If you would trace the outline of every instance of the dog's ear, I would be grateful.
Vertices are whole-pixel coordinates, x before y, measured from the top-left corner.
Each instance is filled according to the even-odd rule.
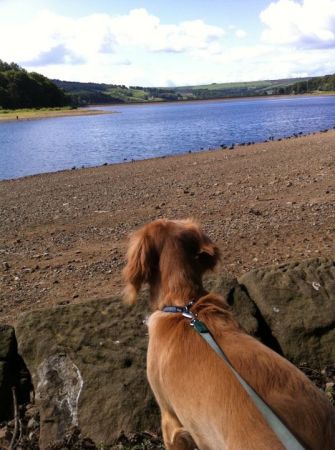
[[[210,270],[214,269],[220,258],[220,252],[218,247],[210,241],[210,239],[206,236],[204,241],[201,245],[197,257],[198,260],[203,269],[203,271]]]
[[[213,243],[207,235],[200,230],[197,225],[197,228],[192,227],[183,230],[180,236],[183,247],[189,255],[197,260],[201,268],[202,272],[213,269],[219,260],[220,256],[219,250],[217,246]]]
[[[157,262],[157,253],[152,239],[146,232],[146,230],[140,230],[131,235],[127,255],[127,263],[123,271],[123,276],[126,283],[126,286],[124,290],[124,301],[128,304],[133,304],[136,302],[137,294],[143,283],[148,282],[152,276],[153,272],[153,267]]]

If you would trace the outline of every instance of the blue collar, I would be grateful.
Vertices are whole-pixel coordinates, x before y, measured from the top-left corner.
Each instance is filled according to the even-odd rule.
[[[189,313],[190,308],[195,304],[196,300],[192,299],[188,304],[183,307],[175,306],[164,306],[162,309],[163,312],[180,313]]]
[[[188,307],[187,306],[183,307],[173,306],[165,306],[162,310],[163,312],[178,313],[183,313],[188,311]]]
[[[191,307],[195,304],[196,300],[191,300],[188,304],[183,307],[175,306],[166,306],[162,308],[162,312],[175,313],[181,313],[183,316],[193,320],[195,319],[197,315],[196,314],[194,315],[190,310]]]

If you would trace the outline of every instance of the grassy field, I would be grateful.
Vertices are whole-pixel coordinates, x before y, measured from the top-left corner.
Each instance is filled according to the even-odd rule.
[[[297,81],[303,81],[309,78],[293,78],[291,79],[265,80],[255,81],[237,82],[215,83],[202,85],[190,86],[183,86],[175,88],[178,90],[186,90],[191,89],[196,90],[201,89],[214,90],[229,89],[233,88],[238,89],[246,89],[246,88],[255,90],[260,89],[264,89],[276,87],[281,87],[290,85]]]
[[[30,109],[20,109],[14,110],[0,109],[0,121],[26,120],[45,118],[61,117],[72,116],[87,115],[104,114],[105,112],[101,110],[97,110],[81,108],[60,107],[58,108],[52,108]]]

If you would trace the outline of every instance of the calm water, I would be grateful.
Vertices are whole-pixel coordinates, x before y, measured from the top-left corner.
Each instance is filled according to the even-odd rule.
[[[76,167],[100,165],[104,163],[114,163],[132,159],[142,159],[217,147],[226,144],[265,140],[271,136],[278,138],[301,132],[306,133],[335,127],[335,95],[334,96],[308,97],[258,99],[172,104],[114,106],[101,108],[108,111],[114,111],[118,114],[47,119],[29,121],[0,123],[0,179],[7,179],[45,172],[49,172]]]

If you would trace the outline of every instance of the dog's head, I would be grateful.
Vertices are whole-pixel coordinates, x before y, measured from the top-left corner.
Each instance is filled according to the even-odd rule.
[[[163,294],[187,295],[191,295],[202,288],[202,276],[205,271],[213,269],[218,261],[219,257],[219,251],[209,238],[193,220],[173,220],[160,219],[146,225],[131,235],[127,256],[127,264],[123,271],[124,278],[126,282],[125,301],[130,304],[135,303],[137,294],[143,283],[149,283],[151,291],[151,300],[154,308],[159,295]]]

